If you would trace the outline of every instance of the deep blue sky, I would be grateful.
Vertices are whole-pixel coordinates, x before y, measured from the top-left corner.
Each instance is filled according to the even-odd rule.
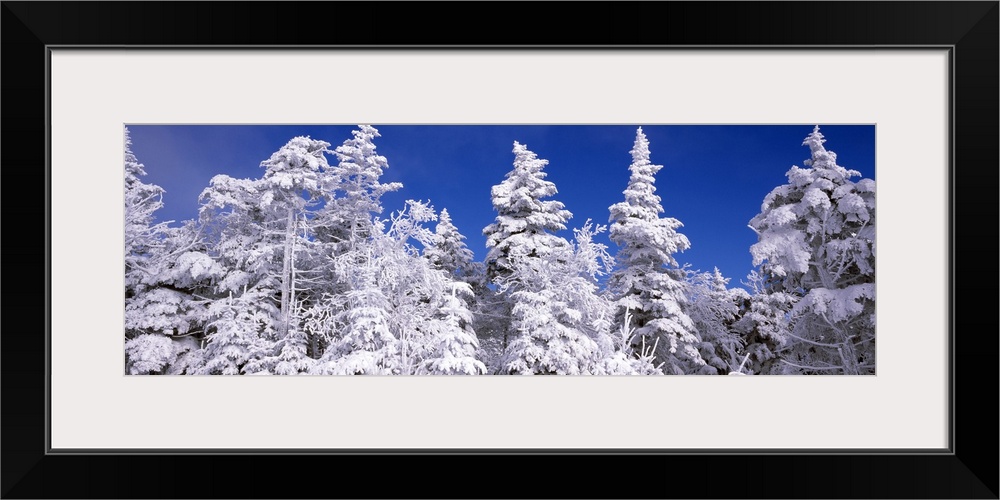
[[[679,219],[692,247],[675,257],[682,264],[709,271],[716,265],[735,287],[753,267],[749,250],[757,237],[747,226],[770,190],[786,181],[785,172],[809,157],[809,149],[801,144],[813,125],[552,125],[374,125],[383,136],[374,140],[378,153],[386,157],[389,164],[382,181],[400,181],[405,188],[382,198],[386,213],[403,208],[405,199],[429,200],[438,211],[445,207],[479,261],[487,254],[482,229],[495,219],[489,192],[513,166],[513,141],[519,141],[549,163],[545,170],[560,192],[555,196],[573,215],[569,227],[581,227],[588,218],[606,225],[609,205],[623,200],[636,130],[640,126],[650,142],[651,162],[663,165],[655,182],[666,216]],[[261,178],[263,171],[259,164],[295,136],[306,135],[332,143],[331,150],[350,138],[355,126],[165,125],[129,125],[133,151],[148,172],[143,181],[164,187],[164,208],[157,212],[158,220],[180,221],[197,218],[198,196],[214,175],[224,173],[237,178]],[[875,180],[875,125],[826,126],[820,123],[827,149],[838,153],[838,163]],[[617,249],[603,234],[603,239],[613,256]],[[571,240],[571,229],[561,235]]]

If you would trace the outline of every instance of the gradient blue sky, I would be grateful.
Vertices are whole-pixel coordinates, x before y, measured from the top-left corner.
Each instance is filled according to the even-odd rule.
[[[606,225],[611,204],[621,201],[628,179],[636,127],[641,126],[650,143],[651,162],[663,165],[655,182],[666,216],[679,219],[685,226],[679,230],[691,240],[692,248],[675,256],[680,263],[709,272],[715,266],[737,287],[753,267],[749,247],[758,240],[747,222],[758,213],[764,197],[775,187],[786,182],[785,172],[809,157],[809,149],[801,144],[814,125],[383,125],[373,124],[383,136],[374,140],[378,153],[386,157],[389,164],[382,181],[400,181],[405,188],[382,197],[386,213],[403,208],[405,199],[429,200],[438,211],[445,207],[479,261],[487,254],[482,229],[495,219],[489,192],[512,169],[514,140],[520,142],[549,163],[544,170],[560,192],[555,196],[573,215],[569,227],[581,227],[588,218]],[[156,213],[158,220],[180,221],[197,218],[198,196],[214,175],[223,173],[237,178],[260,178],[264,170],[258,165],[292,138],[303,134],[332,143],[332,149],[350,138],[355,125],[129,125],[135,156],[147,167],[145,181],[165,188],[164,207]],[[860,171],[863,177],[875,179],[875,125],[820,125],[828,149],[837,153],[839,165]],[[618,249],[604,235],[598,240],[608,244],[612,256]],[[568,229],[561,236],[571,240],[572,232]]]

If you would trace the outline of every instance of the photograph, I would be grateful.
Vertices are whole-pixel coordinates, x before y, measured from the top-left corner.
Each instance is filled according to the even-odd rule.
[[[366,2],[87,2],[2,0],[4,167],[8,271],[31,270],[35,279],[10,273],[4,303],[1,498],[998,498],[997,429],[981,416],[996,414],[996,319],[976,306],[996,296],[1000,2],[994,0],[951,2],[577,2],[555,10],[541,4]],[[583,479],[511,480],[516,469],[535,476],[587,461]]]
[[[578,125],[180,125],[128,124],[124,131],[124,371],[133,375],[876,375],[875,269],[875,125]]]

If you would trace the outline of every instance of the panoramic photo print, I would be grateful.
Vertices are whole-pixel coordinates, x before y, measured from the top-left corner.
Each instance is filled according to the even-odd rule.
[[[874,375],[876,371],[875,286],[875,125],[171,125],[127,124],[124,129],[124,373],[134,375]]]

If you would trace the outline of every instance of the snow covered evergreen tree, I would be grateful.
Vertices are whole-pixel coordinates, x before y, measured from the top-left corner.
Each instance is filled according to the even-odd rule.
[[[222,275],[216,282],[213,302],[209,305],[210,317],[206,348],[206,365],[201,372],[208,374],[239,374],[251,357],[250,350],[262,347],[261,337],[273,343],[278,324],[281,274],[283,247],[280,237],[285,233],[267,227],[274,221],[259,205],[259,180],[233,178],[227,175],[217,175],[211,179],[210,184],[200,195],[200,223],[205,229],[213,258],[223,270]]]
[[[733,331],[741,336],[744,356],[748,356],[744,371],[750,373],[763,375],[784,373],[784,366],[778,358],[778,353],[787,340],[789,328],[788,316],[798,297],[790,293],[779,291],[774,282],[769,282],[756,271],[751,271],[745,283],[750,287],[752,293],[748,297],[744,297],[740,306],[739,318],[733,325]]]
[[[464,298],[471,292],[470,286],[443,270],[434,268],[411,241],[430,247],[437,236],[422,224],[435,218],[432,206],[408,199],[406,208],[391,215],[388,220],[374,219],[366,239],[334,258],[335,275],[340,277],[347,292],[342,294],[330,293],[317,309],[326,311],[318,325],[329,334],[328,347],[312,372],[323,374],[440,374],[450,373],[482,374],[486,367],[476,359],[477,338],[470,324],[471,316]]]
[[[390,319],[391,304],[380,283],[380,271],[382,267],[371,247],[352,250],[351,254],[364,252],[359,256],[347,254],[340,257],[343,262],[349,261],[352,269],[350,288],[346,295],[346,305],[333,318],[340,327],[330,333],[329,346],[312,370],[315,374],[349,374],[388,375],[397,373],[401,361],[400,343],[391,330]]]
[[[282,267],[280,277],[280,304],[278,337],[284,339],[290,328],[296,328],[292,319],[295,296],[296,254],[297,246],[307,245],[311,237],[311,231],[305,227],[308,223],[307,210],[316,204],[323,196],[321,189],[323,178],[329,168],[325,155],[331,143],[304,137],[295,137],[260,165],[266,170],[258,190],[260,197],[259,208],[272,212],[275,224],[271,231],[282,231]]]
[[[154,213],[162,207],[163,188],[140,181],[146,171],[132,151],[130,132],[125,128],[125,335],[126,369],[129,374],[174,374],[189,373],[200,365],[200,341],[203,337],[206,315],[206,299],[199,294],[205,294],[220,270],[205,253],[197,229],[190,225],[173,228],[166,222],[154,223]]]
[[[438,217],[438,221],[433,238],[425,248],[423,254],[433,269],[440,271],[447,276],[448,280],[461,282],[449,285],[454,292],[444,292],[445,303],[441,307],[450,311],[443,319],[443,323],[435,328],[445,328],[455,336],[446,341],[448,349],[443,351],[444,343],[435,348],[441,352],[452,352],[451,357],[459,356],[455,350],[461,345],[460,353],[476,361],[476,365],[464,364],[463,369],[483,363],[479,357],[495,357],[499,354],[480,351],[485,347],[480,343],[476,333],[481,328],[485,331],[495,322],[488,316],[491,310],[489,302],[496,294],[486,286],[484,265],[473,261],[473,254],[463,241],[467,238],[462,235],[452,222],[447,209],[442,209]],[[443,365],[436,365],[432,372],[439,373]],[[468,355],[469,346],[473,346],[473,355]],[[471,338],[463,332],[472,332]],[[488,346],[485,351],[496,350]],[[429,365],[425,369],[431,369]]]
[[[607,229],[605,225],[596,227],[588,220],[582,228],[576,229],[574,242],[559,246],[545,257],[526,257],[515,247],[509,255],[510,274],[497,282],[501,291],[507,293],[511,304],[511,344],[502,351],[496,371],[505,374],[606,374],[604,360],[614,356],[616,350],[610,330],[614,308],[598,291],[597,278],[609,270],[613,262],[604,245],[593,241],[593,236]]]
[[[559,250],[564,250],[568,245],[568,241],[552,233],[565,229],[572,214],[565,209],[562,202],[546,199],[558,193],[555,184],[545,179],[547,175],[543,170],[549,161],[539,158],[525,146],[515,141],[513,151],[515,156],[512,170],[506,174],[505,180],[491,189],[492,204],[498,215],[493,223],[484,228],[483,233],[487,238],[488,253],[486,257],[485,275],[489,283],[504,286],[505,294],[495,297],[483,297],[484,314],[494,320],[482,330],[499,339],[499,349],[506,349],[514,333],[510,324],[515,303],[511,296],[521,288],[521,283],[509,279],[515,267],[510,254],[515,253],[522,259],[542,259]]]
[[[225,175],[216,176],[201,196],[202,223],[213,233],[215,255],[226,275],[219,280],[217,293],[227,306],[212,309],[241,324],[238,335],[246,340],[250,353],[240,368],[248,371],[273,373],[280,363],[281,371],[304,370],[309,364],[306,353],[307,336],[301,330],[301,303],[313,290],[303,290],[301,284],[304,274],[307,278],[318,261],[311,213],[323,197],[329,167],[325,157],[330,143],[305,137],[295,137],[259,165],[266,170],[260,179],[235,179]],[[222,332],[211,336],[211,342],[220,342]],[[218,331],[221,317],[212,323]],[[246,307],[247,310],[231,311],[232,307]],[[236,327],[227,323],[224,327],[229,331]]]
[[[450,293],[446,292],[437,296],[435,308],[438,312],[431,317],[426,328],[429,339],[429,349],[420,366],[418,373],[445,375],[481,375],[486,373],[487,369],[483,362],[477,359],[478,340],[472,328],[472,315],[465,300],[473,298],[472,289],[468,284],[449,277]]]
[[[148,287],[144,285],[157,273],[155,259],[162,242],[162,233],[165,229],[163,224],[153,224],[155,211],[162,207],[162,188],[142,182],[141,177],[146,175],[145,169],[131,150],[132,143],[129,129],[124,129],[125,220],[125,246],[124,253],[125,275],[125,335],[126,363],[128,372],[132,374],[158,372],[166,367],[174,358],[172,342],[168,336],[172,330],[169,326],[143,324],[141,315],[133,313],[137,309],[142,309],[146,303],[158,301],[145,293]]]
[[[817,374],[872,374],[875,369],[875,183],[869,179],[851,180],[861,174],[838,165],[836,154],[824,147],[825,140],[817,125],[802,143],[811,150],[811,158],[805,162],[806,168],[794,166],[787,173],[788,183],[774,189],[765,197],[760,213],[749,222],[760,238],[750,249],[755,265],[761,265],[761,272],[770,287],[765,293],[790,295],[796,298],[789,312],[789,328],[785,333],[787,346],[782,348],[781,359],[786,373]]]
[[[222,276],[224,270],[210,257],[194,225],[189,223],[182,227],[165,229],[161,249],[156,260],[147,262],[148,272],[138,284],[134,296],[126,300],[125,321],[127,336],[132,337],[126,344],[130,374],[155,373],[176,374],[191,373],[201,366],[201,349],[210,317],[208,308],[214,289],[214,282]],[[142,353],[141,346],[166,345],[165,339],[172,341],[171,354],[167,357]],[[156,365],[156,369],[146,370],[139,365],[149,367]],[[132,360],[145,360],[140,364],[132,364]],[[155,340],[148,336],[163,337]],[[167,352],[165,347],[157,352]]]
[[[503,363],[503,374],[563,374],[576,375],[589,373],[588,368],[599,361],[599,349],[595,342],[579,331],[565,324],[564,318],[560,317],[564,312],[565,304],[556,297],[553,289],[543,288],[537,291],[522,289],[512,293],[514,303],[512,323],[513,330],[518,334],[505,352]]]
[[[682,374],[697,371],[705,364],[698,350],[699,339],[693,323],[683,309],[685,298],[684,273],[673,255],[691,247],[688,238],[676,230],[683,225],[676,218],[659,217],[664,211],[654,185],[655,175],[663,166],[650,163],[649,143],[640,126],[631,152],[630,179],[624,194],[625,201],[610,206],[610,239],[620,247],[616,258],[619,268],[610,276],[609,287],[617,303],[619,324],[623,321],[625,310],[631,311],[632,324],[624,327],[634,327],[638,339],[645,345],[657,345],[656,363],[663,363],[665,372],[671,374]]]
[[[732,329],[739,316],[740,306],[750,296],[744,289],[727,289],[729,278],[725,278],[717,267],[711,272],[688,272],[688,299],[685,305],[685,311],[692,320],[700,340],[699,348],[702,358],[707,363],[695,373],[704,374],[725,374],[738,368],[742,361],[741,351],[743,346],[741,336]]]
[[[147,269],[155,251],[162,245],[162,234],[166,227],[164,223],[154,224],[154,213],[163,206],[162,200],[163,188],[142,182],[141,177],[146,176],[145,167],[138,160],[131,149],[132,143],[129,131],[126,127],[124,131],[125,155],[124,159],[125,191],[125,274],[126,300],[135,293],[136,286],[147,276],[153,273]]]
[[[237,296],[233,294],[229,298],[213,301],[209,306],[212,319],[209,323],[209,331],[204,356],[204,363],[198,372],[202,374],[237,375],[247,373],[246,365],[254,359],[254,352],[263,350],[273,344],[278,309],[274,306],[272,296],[267,289],[252,288]]]
[[[377,153],[373,138],[382,137],[377,129],[369,125],[359,125],[357,130],[352,131],[353,138],[347,140],[333,151],[339,162],[332,168],[326,191],[332,195],[318,215],[317,237],[320,241],[334,244],[337,253],[368,237],[370,233],[372,216],[383,212],[381,198],[384,194],[400,189],[403,184],[396,182],[384,183],[380,180],[389,161]]]
[[[467,247],[464,241],[466,237],[460,233],[453,223],[447,209],[442,209],[439,215],[434,236],[430,244],[424,249],[424,255],[435,269],[442,270],[458,279],[468,282],[475,274],[472,251]]]
[[[373,218],[383,211],[381,196],[403,187],[400,183],[384,183],[380,180],[389,161],[377,153],[374,139],[381,136],[376,128],[369,125],[360,125],[352,132],[353,138],[346,140],[333,151],[339,162],[331,166],[323,184],[325,203],[312,220],[317,252],[325,257],[325,265],[316,267],[313,279],[322,284],[306,312],[306,328],[314,345],[313,350],[321,353],[320,362],[312,371],[327,373],[353,369],[344,365],[335,366],[337,359],[355,348],[344,344],[352,324],[361,324],[366,317],[373,321],[390,312],[377,296],[380,289],[375,276],[363,276],[354,272],[383,257],[375,246],[382,240],[381,227]],[[355,368],[372,374],[373,365],[363,369],[359,363]],[[361,315],[349,321],[348,314]],[[374,347],[369,342],[361,350]],[[384,307],[378,314],[374,307]]]
[[[513,152],[515,156],[513,168],[506,176],[505,180],[491,189],[492,205],[498,214],[494,222],[482,231],[487,238],[487,276],[492,282],[511,273],[511,254],[513,250],[525,258],[541,258],[567,246],[568,242],[552,233],[566,229],[566,224],[573,215],[565,209],[562,202],[546,199],[558,193],[555,184],[544,179],[547,174],[542,170],[549,162],[539,158],[524,145],[514,141]]]

